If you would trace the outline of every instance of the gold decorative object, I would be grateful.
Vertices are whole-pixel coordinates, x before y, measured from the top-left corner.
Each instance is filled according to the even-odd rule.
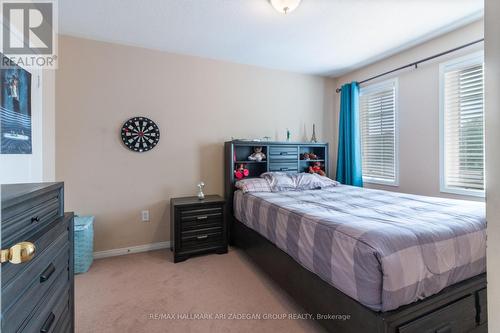
[[[3,263],[8,261],[14,264],[18,264],[30,261],[35,255],[36,249],[35,245],[30,242],[21,242],[14,245],[8,249],[1,250],[0,257],[0,262]]]

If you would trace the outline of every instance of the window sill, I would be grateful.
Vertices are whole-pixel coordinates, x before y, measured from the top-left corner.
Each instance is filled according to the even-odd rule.
[[[440,193],[446,193],[460,195],[465,196],[469,196],[485,198],[485,191],[476,190],[472,190],[456,188],[451,188],[444,187],[440,188]]]
[[[382,185],[391,186],[397,187],[400,184],[396,181],[392,181],[374,178],[367,177],[363,177],[363,183],[372,184]]]

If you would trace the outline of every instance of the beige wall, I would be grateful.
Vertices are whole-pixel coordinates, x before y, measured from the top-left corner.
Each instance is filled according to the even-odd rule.
[[[500,9],[500,2],[496,0],[486,0],[485,17],[485,54],[486,80],[485,84],[486,92],[486,116],[485,120],[486,128],[486,166],[487,188],[486,209],[488,225],[487,236],[488,297],[488,318],[489,332],[500,332],[500,291],[500,153],[498,147],[500,140],[500,42],[500,23],[499,19]]]
[[[202,179],[207,185],[205,192],[223,194],[223,142],[232,138],[270,136],[274,139],[284,140],[286,128],[290,128],[293,140],[303,140],[305,127],[309,139],[313,122],[317,124],[320,139],[331,141],[332,136],[334,85],[333,80],[192,57],[176,55],[138,48],[61,36],[59,43],[60,59],[56,80],[56,179],[65,181],[66,209],[82,214],[96,214],[95,235],[95,250],[99,251],[169,240],[169,197],[195,194],[195,184]],[[134,153],[122,146],[119,133],[122,122],[135,115],[148,116],[157,122],[161,130],[161,141],[155,149],[143,154]],[[151,210],[151,222],[140,222],[140,210]]]
[[[399,82],[399,171],[399,187],[368,184],[364,186],[417,194],[434,196],[461,197],[442,193],[439,189],[439,64],[452,58],[474,52],[484,46],[480,44],[421,65],[417,70],[412,69],[399,72],[393,75],[369,83],[374,83],[397,77]],[[337,86],[347,82],[358,81],[430,56],[478,39],[483,37],[483,21],[478,21],[461,29],[454,31],[379,62],[343,76],[337,79]],[[339,99],[337,94],[335,104],[335,120],[338,121]],[[467,199],[475,199],[472,197],[463,197]],[[335,124],[335,137],[337,136]]]

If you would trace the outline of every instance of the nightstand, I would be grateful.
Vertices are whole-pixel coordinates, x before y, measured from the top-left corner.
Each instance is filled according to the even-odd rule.
[[[199,200],[198,197],[190,197],[172,198],[170,202],[171,234],[171,250],[173,251],[175,263],[185,260],[192,256],[207,253],[216,253],[220,254],[227,253],[228,249],[227,238],[227,229],[225,215],[225,200],[221,197],[217,195],[207,195],[204,200]]]

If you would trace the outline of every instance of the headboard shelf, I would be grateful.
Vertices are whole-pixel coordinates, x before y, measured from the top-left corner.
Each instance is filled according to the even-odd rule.
[[[244,160],[238,160],[233,163],[240,164],[263,164],[267,163],[267,160],[261,161]]]
[[[266,141],[248,141],[235,140],[225,142],[225,195],[228,204],[232,205],[232,196],[234,189],[235,178],[234,172],[242,163],[249,171],[249,178],[257,178],[263,173],[270,171],[297,172],[308,172],[309,167],[315,162],[321,163],[323,169],[327,175],[329,175],[328,162],[328,143],[321,142],[317,143],[307,142],[288,142]],[[259,161],[247,160],[254,151],[254,147],[262,147],[262,151],[266,156],[265,160]],[[311,153],[317,156],[315,159],[303,159],[305,153]]]

